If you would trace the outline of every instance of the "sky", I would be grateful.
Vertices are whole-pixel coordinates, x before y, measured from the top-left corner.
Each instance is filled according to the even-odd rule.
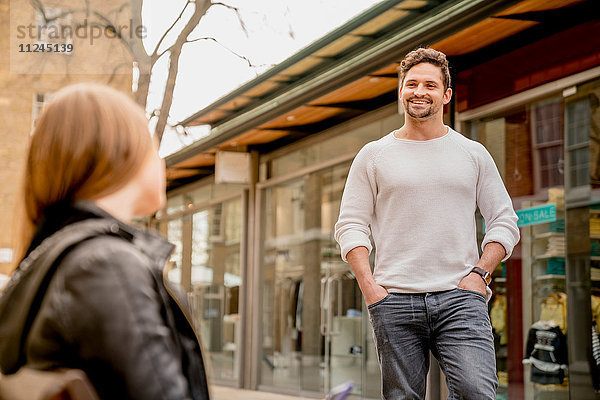
[[[292,55],[382,0],[278,0],[225,0],[226,4],[237,7],[246,32],[242,28],[237,14],[231,9],[216,5],[209,9],[189,38],[212,37],[220,43],[204,40],[185,44],[182,52],[169,123],[175,124],[203,108]],[[150,54],[159,39],[183,9],[186,0],[144,0],[143,25],[148,29],[144,45]],[[160,107],[168,68],[168,58],[164,55],[157,63],[153,71],[147,110],[149,112]],[[161,156],[165,156],[209,133],[208,127],[191,130],[189,136],[178,135],[173,131],[166,132],[160,152]],[[178,33],[194,10],[189,5],[180,23],[175,26],[172,33]],[[165,48],[174,42],[176,36],[172,34],[165,39],[160,48]],[[249,67],[248,62],[232,53],[241,55],[249,59],[254,67]]]

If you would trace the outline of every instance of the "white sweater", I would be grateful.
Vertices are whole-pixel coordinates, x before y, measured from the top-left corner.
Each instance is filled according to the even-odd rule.
[[[349,251],[359,246],[372,250],[369,234],[372,233],[376,249],[374,280],[392,292],[414,293],[454,289],[480,259],[477,249],[475,212],[478,205],[486,223],[486,232],[481,248],[490,242],[499,242],[506,250],[506,260],[519,240],[516,215],[511,201],[492,158],[484,146],[463,136],[450,128],[446,135],[432,140],[416,141],[395,138],[394,132],[364,146],[356,156],[350,169],[342,199],[339,218],[335,226],[335,237],[340,246],[343,261]]]

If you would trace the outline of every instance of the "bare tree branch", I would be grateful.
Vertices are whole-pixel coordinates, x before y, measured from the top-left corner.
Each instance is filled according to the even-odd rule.
[[[49,23],[69,15],[73,15],[80,12],[85,12],[87,9],[72,9],[64,11],[56,15],[49,17],[43,4],[40,0],[30,0],[30,3],[34,9],[41,13],[45,24]]]
[[[84,13],[87,17],[90,11],[89,4],[89,0],[86,0],[86,8],[78,9],[72,9],[64,11],[54,16],[50,17],[49,18],[43,3],[39,0],[30,0],[32,7],[36,10],[41,13],[45,23],[49,23],[69,15],[74,15],[78,13]],[[93,23],[90,25],[111,29],[116,35],[127,47],[131,54],[135,57],[131,49],[130,43],[124,39],[121,33],[117,28],[117,25],[107,17],[98,11],[93,11],[93,14],[102,21],[104,22],[103,24],[97,23]],[[116,13],[122,11],[127,5],[123,5],[116,9]],[[77,24],[78,28],[83,25]]]
[[[128,6],[131,11],[131,26],[142,27],[142,0],[130,0],[124,4],[109,11],[105,11],[95,8],[90,0],[84,0],[80,7],[86,7],[81,9],[69,8],[62,8],[58,10],[58,15],[53,15],[45,5],[45,0],[28,0],[34,10],[38,11],[47,23],[70,15],[74,16],[73,26],[82,25],[84,17],[87,25],[102,27],[112,34],[119,42],[125,45],[139,71],[134,99],[145,108],[148,100],[148,95],[153,66],[164,55],[168,53],[169,59],[168,72],[160,107],[151,113],[149,119],[157,118],[155,130],[158,139],[161,140],[167,126],[173,100],[173,95],[178,73],[179,62],[183,47],[187,43],[191,43],[203,40],[210,40],[216,43],[237,57],[243,60],[252,68],[261,66],[253,64],[249,58],[241,55],[224,45],[214,38],[208,37],[188,39],[210,7],[215,5],[227,8],[235,13],[242,31],[248,37],[248,30],[241,16],[240,9],[220,1],[212,2],[208,0],[187,0],[177,17],[159,39],[151,54],[145,50],[141,35],[127,35],[125,30],[118,25],[122,11]],[[120,69],[130,66],[130,64],[122,64],[115,67],[111,72],[107,71],[108,83],[113,82]],[[194,7],[193,13],[180,31],[175,26],[183,22],[184,16],[192,2]],[[169,35],[176,36],[174,43],[164,50],[160,50]],[[188,132],[177,132],[178,139],[182,139]],[[67,74],[70,66],[66,65]],[[173,32],[177,29],[178,33]]]
[[[170,52],[172,50],[173,46],[171,46],[166,49],[159,54],[156,55],[154,59],[153,57],[153,64],[165,54],[168,52]]]
[[[151,56],[154,57],[157,55],[159,48],[163,41],[169,33],[177,23],[182,17],[187,7],[187,6],[192,2],[188,0],[185,5],[176,19],[160,38]],[[156,59],[160,58],[160,56],[159,55]],[[164,52],[160,54],[164,54]]]
[[[137,89],[135,92],[135,101],[146,109],[147,100],[149,91],[150,79],[152,71],[152,62],[151,58],[147,53],[143,44],[143,38],[136,35],[131,41],[130,47],[133,53],[133,57],[136,63],[139,74],[137,85]],[[142,0],[130,0],[130,9],[132,22],[132,26],[140,27],[144,28],[142,22]]]
[[[117,65],[116,65],[111,74],[107,82],[107,84],[113,83],[112,82],[116,76],[119,69],[124,68],[130,67],[130,64],[128,63],[121,63]]]
[[[30,0],[30,3],[34,9],[39,11],[42,15],[45,21],[47,22],[47,20],[44,6],[43,5],[40,0]]]
[[[162,103],[160,108],[161,112],[155,129],[155,133],[160,142],[167,123],[173,99],[173,93],[178,72],[179,61],[182,49],[188,37],[198,24],[200,20],[205,14],[211,4],[209,0],[196,0],[194,12],[178,36],[176,41],[171,48],[169,60],[169,70]]]
[[[240,26],[247,37],[249,37],[248,31],[240,13],[239,8],[220,2],[212,2],[211,6],[217,5],[225,7],[234,11],[238,19]]]
[[[184,43],[191,43],[199,41],[208,40],[212,41],[216,43],[237,57],[247,62],[249,67],[253,68],[266,66],[266,64],[256,65],[252,63],[250,59],[234,51],[221,43],[216,39],[212,37],[201,37],[199,38],[194,39],[190,40],[188,40]]]

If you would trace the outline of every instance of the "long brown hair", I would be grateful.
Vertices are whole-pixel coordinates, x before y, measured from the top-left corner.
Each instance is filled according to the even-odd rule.
[[[36,123],[31,139],[22,187],[21,199],[17,202],[23,207],[17,229],[16,258],[17,264],[23,256],[32,238],[36,226],[40,221],[46,208],[59,202],[99,198],[117,191],[135,177],[153,150],[153,144],[144,110],[126,95],[114,89],[96,84],[85,83],[68,86],[55,93],[51,100],[44,108]]]

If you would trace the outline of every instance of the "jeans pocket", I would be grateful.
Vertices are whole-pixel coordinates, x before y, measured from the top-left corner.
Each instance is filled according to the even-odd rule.
[[[373,308],[381,304],[387,300],[391,297],[391,293],[388,293],[385,297],[367,306],[367,309],[371,310]]]
[[[473,294],[477,296],[483,300],[485,303],[486,299],[486,296],[479,292],[471,290],[460,288],[455,289],[463,293],[469,294]]]

